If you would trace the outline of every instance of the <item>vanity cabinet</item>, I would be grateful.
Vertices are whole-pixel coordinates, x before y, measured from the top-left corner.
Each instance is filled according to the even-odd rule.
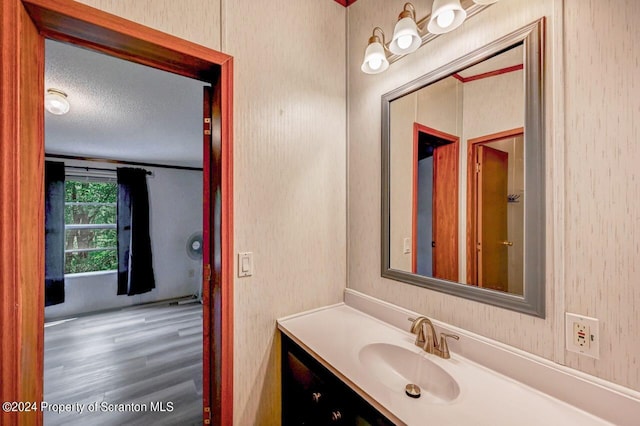
[[[282,334],[282,426],[354,425],[361,426],[390,426],[394,424],[358,395],[353,390],[289,338]]]

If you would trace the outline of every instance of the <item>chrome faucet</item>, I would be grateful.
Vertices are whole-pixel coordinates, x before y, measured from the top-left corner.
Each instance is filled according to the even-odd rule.
[[[434,354],[445,359],[450,359],[450,353],[446,338],[453,338],[458,340],[460,336],[445,333],[441,333],[440,342],[437,341],[437,335],[434,327],[431,321],[427,318],[423,316],[416,318],[408,318],[412,323],[410,331],[416,335],[415,345],[423,348],[427,353]]]

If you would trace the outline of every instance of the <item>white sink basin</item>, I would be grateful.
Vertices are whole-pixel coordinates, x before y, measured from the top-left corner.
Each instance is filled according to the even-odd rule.
[[[415,351],[396,345],[384,343],[375,343],[363,346],[359,353],[359,360],[368,371],[381,383],[393,391],[404,394],[406,384],[417,384],[421,390],[419,401],[444,404],[454,401],[460,393],[459,385],[452,376],[425,356],[418,347]]]

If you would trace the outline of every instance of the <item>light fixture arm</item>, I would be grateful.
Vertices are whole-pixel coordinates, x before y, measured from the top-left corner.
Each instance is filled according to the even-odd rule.
[[[380,42],[385,52],[390,54],[394,54],[388,49],[385,37],[385,33],[384,32],[381,28],[376,26],[372,31],[372,35],[369,39],[369,43],[376,42]],[[377,35],[376,34],[376,30],[380,33],[381,37],[375,36]]]
[[[408,17],[412,18],[414,22],[415,22],[419,32],[422,33],[426,27],[425,25],[428,20],[427,17],[424,18],[419,21],[417,20],[415,8],[413,4],[409,2],[404,4],[403,11],[398,15],[398,20]]]

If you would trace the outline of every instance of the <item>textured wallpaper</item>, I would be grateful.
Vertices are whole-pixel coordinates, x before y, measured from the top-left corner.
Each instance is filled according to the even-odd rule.
[[[600,360],[593,360],[567,352],[568,365],[640,391],[640,166],[640,48],[637,43],[640,38],[640,2],[633,0],[585,1],[567,0],[565,8],[566,118],[566,220],[565,239],[566,261],[565,302],[567,311],[600,318]]]
[[[235,0],[225,3],[223,19],[225,30],[224,50],[235,57],[235,162],[235,250],[253,252],[255,273],[252,277],[235,280],[235,325],[234,418],[237,425],[280,424],[279,342],[275,328],[275,320],[282,316],[341,301],[346,282],[346,153],[345,8],[333,1]]]
[[[364,75],[359,69],[367,39],[373,27],[378,25],[390,34],[402,2],[360,0],[349,8],[348,95],[349,138],[348,185],[349,236],[348,287],[391,302],[636,390],[640,390],[640,287],[638,283],[640,251],[640,193],[638,189],[640,149],[637,143],[640,135],[640,68],[637,43],[640,34],[636,23],[640,18],[640,3],[632,0],[618,1],[547,0],[534,2],[523,0],[500,1],[467,22],[453,33],[439,37],[409,57],[401,59],[382,75]],[[547,17],[546,72],[546,144],[547,166],[546,319],[541,319],[380,278],[380,95],[543,16]],[[596,361],[564,351],[564,311],[600,318],[601,357]],[[428,12],[416,4],[419,17]]]
[[[188,0],[184,1],[150,0],[127,2],[112,0],[85,0],[87,4],[234,56],[234,246],[236,251],[249,251],[254,253],[254,276],[247,278],[235,278],[234,424],[243,425],[279,424],[280,416],[280,384],[279,343],[275,320],[282,316],[341,301],[346,282],[346,153],[345,8],[333,1],[239,0]]]
[[[183,0],[179,1],[167,0],[137,0],[133,1],[111,0],[75,0],[80,2],[124,18],[216,50],[220,50],[221,28],[220,10],[222,0]]]

